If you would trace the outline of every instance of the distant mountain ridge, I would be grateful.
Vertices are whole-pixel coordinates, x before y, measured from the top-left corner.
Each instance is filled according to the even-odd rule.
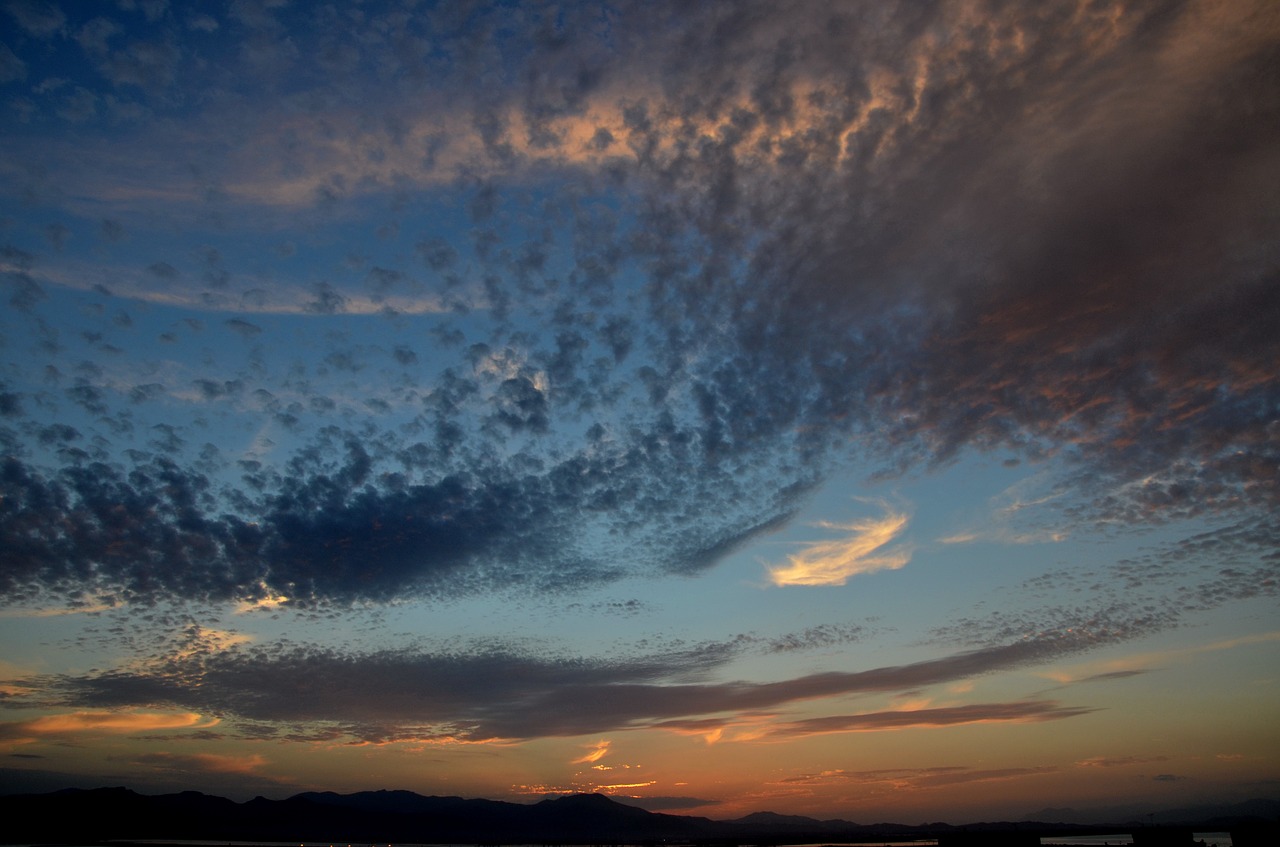
[[[350,793],[304,792],[280,801],[258,797],[244,803],[193,791],[146,796],[122,787],[22,795],[0,796],[1,841],[8,843],[101,843],[106,841],[183,840],[379,843],[499,843],[632,844],[657,841],[763,843],[810,841],[891,840],[926,834],[936,836],[959,828],[946,824],[911,825],[884,823],[862,825],[839,819],[825,820],[760,811],[731,821],[651,812],[596,794],[569,795],[526,804],[451,796],[426,796],[399,789]],[[1258,800],[1235,806],[1196,810],[1228,813],[1207,816],[1226,824],[1233,810],[1248,813],[1235,819],[1273,820],[1280,811],[1280,801]],[[968,828],[1005,829],[1038,825],[1023,823],[966,824]],[[1050,822],[1039,826],[1072,827],[1070,823]]]
[[[494,800],[425,796],[406,791],[371,791],[345,795],[328,792],[306,792],[279,801],[258,797],[243,804],[196,792],[146,796],[122,787],[0,797],[0,819],[6,821],[0,839],[7,843],[76,842],[89,844],[112,840],[171,839],[406,843],[618,842],[711,837],[721,830],[709,819],[653,813],[613,801],[601,795],[573,795],[526,805]]]
[[[1280,820],[1280,799],[1252,799],[1232,804],[1208,804],[1153,811],[1148,806],[1128,805],[1081,811],[1070,808],[1048,808],[1026,815],[1024,819],[1051,822],[1093,824],[1103,821],[1123,823],[1173,824],[1186,822],[1209,823],[1217,821],[1225,826],[1234,821],[1253,819]]]

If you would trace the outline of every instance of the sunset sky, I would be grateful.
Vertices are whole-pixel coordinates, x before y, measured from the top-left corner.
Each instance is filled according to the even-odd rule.
[[[575,3],[0,0],[0,792],[123,785],[148,793],[194,789],[235,798],[386,788],[530,802],[559,793],[597,790],[652,810],[728,818],[762,810],[872,822],[1015,818],[1048,807],[1157,809],[1280,795],[1280,12],[1276,2],[627,2]]]

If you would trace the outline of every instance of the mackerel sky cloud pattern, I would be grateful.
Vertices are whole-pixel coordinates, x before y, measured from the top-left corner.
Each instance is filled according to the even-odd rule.
[[[261,739],[520,744],[563,738],[562,764],[622,750],[615,733],[718,724],[770,745],[831,733],[950,732],[993,721],[1020,731],[1101,720],[1107,708],[1009,683],[1009,675],[1234,617],[1242,628],[1208,638],[1265,649],[1275,621],[1280,493],[1280,14],[1269,2],[489,3],[66,3],[12,0],[0,15],[0,601],[10,618],[56,626],[65,661],[19,652],[0,675],[13,716],[0,738],[35,737],[41,722],[96,714],[200,716],[188,750],[134,749],[134,767],[284,778]],[[1045,779],[1082,760],[1148,761],[1165,751],[1106,749],[1004,769]],[[897,626],[874,611],[924,600],[930,616],[884,656],[863,652]],[[682,598],[703,593],[706,624],[674,624]],[[1124,667],[1107,685],[1146,685],[1148,667]],[[978,677],[993,687],[968,699],[942,690]],[[224,733],[227,747],[194,747],[195,731]],[[627,646],[602,647],[607,619]],[[670,775],[651,792],[678,801]],[[381,690],[377,705],[347,693]]]

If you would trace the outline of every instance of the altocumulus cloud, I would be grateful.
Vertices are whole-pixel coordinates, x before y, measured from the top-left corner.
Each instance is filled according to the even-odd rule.
[[[1067,519],[1134,523],[1227,514],[1247,533],[1267,524],[1280,502],[1275,410],[1280,399],[1278,206],[1277,17],[1270,3],[1115,3],[1100,11],[1052,2],[1030,6],[891,3],[809,5],[620,3],[567,6],[560,20],[481,5],[471,25],[493,23],[493,45],[462,38],[447,9],[357,22],[266,8],[230,17],[220,29],[256,46],[230,59],[157,23],[147,46],[106,54],[84,19],[8,10],[25,36],[8,47],[7,152],[24,166],[0,175],[4,195],[57,204],[70,217],[89,215],[115,250],[160,218],[191,229],[191,248],[132,261],[151,277],[121,289],[228,313],[221,321],[176,321],[159,333],[173,350],[217,350],[211,373],[159,359],[136,321],[119,320],[107,282],[126,272],[74,264],[77,234],[4,245],[7,348],[17,352],[1,387],[0,594],[8,602],[250,601],[282,597],[294,605],[347,605],[514,590],[558,592],[630,577],[696,573],[785,521],[835,467],[867,462],[890,474],[935,466],[977,449],[1064,462]],[[348,255],[341,275],[263,290],[255,259],[237,258],[234,241],[299,214],[320,229],[385,199],[433,193],[432,216],[398,266]],[[890,528],[853,525],[845,546],[809,548],[774,578],[827,582],[902,563],[906,554],[870,545]],[[295,57],[334,56],[325,34],[356,27],[354,66],[376,68],[377,86]],[[229,424],[263,433],[244,456],[205,447],[213,401]],[[343,339],[352,312],[378,312],[388,328],[376,351]],[[46,50],[75,52],[64,92],[41,89]],[[127,84],[110,99],[65,100],[104,81]],[[300,92],[290,123],[268,121],[285,90]],[[246,74],[183,73],[189,63],[227,61]],[[323,339],[312,362],[294,358],[292,337]],[[193,112],[180,140],[173,132],[176,103]],[[49,128],[79,120],[74,146]],[[377,227],[389,238],[408,216]],[[494,733],[517,729],[477,716]]]

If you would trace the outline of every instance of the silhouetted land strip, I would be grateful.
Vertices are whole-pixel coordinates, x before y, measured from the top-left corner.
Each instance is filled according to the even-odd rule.
[[[376,791],[346,795],[310,792],[277,801],[259,797],[242,804],[197,792],[147,796],[120,787],[0,797],[1,840],[8,843],[49,844],[110,844],[114,847],[161,847],[165,842],[190,847],[191,843],[252,845],[357,845],[400,844],[690,845],[694,847],[735,847],[742,845],[890,843],[937,838],[940,847],[1039,847],[1042,836],[1133,834],[1136,847],[1192,847],[1194,831],[1230,831],[1235,847],[1273,847],[1280,842],[1280,824],[1272,817],[1247,816],[1184,822],[1177,826],[1146,826],[1136,822],[1090,825],[1035,822],[909,825],[885,823],[862,825],[842,820],[825,820],[761,813],[734,820],[718,821],[703,817],[654,813],[614,801],[602,795],[572,795],[527,805],[489,800],[423,796],[408,791]]]

